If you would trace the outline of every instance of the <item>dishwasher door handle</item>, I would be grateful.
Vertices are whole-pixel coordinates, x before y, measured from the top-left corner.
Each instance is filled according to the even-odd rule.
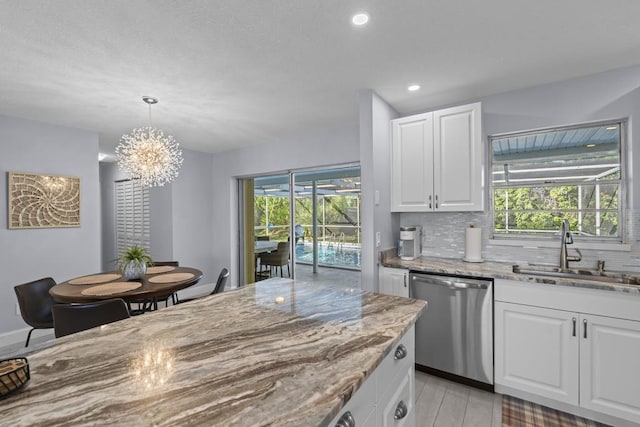
[[[418,275],[412,275],[412,281],[417,281],[434,285],[445,286],[449,288],[454,290],[459,289],[459,290],[466,289],[488,289],[488,285],[489,284],[471,280],[467,281],[448,280],[443,278],[433,278],[433,276],[426,277]]]

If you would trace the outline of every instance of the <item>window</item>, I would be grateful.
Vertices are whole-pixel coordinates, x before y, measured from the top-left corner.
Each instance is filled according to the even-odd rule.
[[[116,248],[118,256],[122,254],[126,248],[137,245],[143,248],[149,252],[150,248],[150,222],[149,189],[142,186],[139,180],[127,180],[115,182],[116,204]]]
[[[622,203],[623,162],[621,156],[624,133],[624,121],[616,121],[494,136],[490,137],[490,152],[494,237],[507,236],[541,236],[558,234],[563,218],[568,219],[574,235],[583,239],[621,241]]]

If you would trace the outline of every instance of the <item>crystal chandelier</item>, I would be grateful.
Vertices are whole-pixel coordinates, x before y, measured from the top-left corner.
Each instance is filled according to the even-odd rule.
[[[142,185],[150,187],[161,186],[172,181],[178,176],[178,172],[183,162],[182,152],[173,136],[167,135],[161,130],[149,126],[135,129],[129,134],[123,135],[120,143],[115,150],[119,167],[133,179],[140,179]],[[149,123],[151,120],[151,105],[158,103],[157,99],[149,97],[142,97],[143,101],[149,105]]]

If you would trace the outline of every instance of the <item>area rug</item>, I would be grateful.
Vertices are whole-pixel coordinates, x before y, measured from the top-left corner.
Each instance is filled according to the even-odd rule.
[[[502,427],[610,427],[606,425],[570,414],[513,397],[504,395],[502,407]]]

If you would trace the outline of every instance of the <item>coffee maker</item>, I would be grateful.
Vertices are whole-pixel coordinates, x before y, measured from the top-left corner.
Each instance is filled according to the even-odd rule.
[[[398,256],[403,260],[412,260],[421,256],[421,226],[404,226],[400,228],[400,239],[398,243]]]

